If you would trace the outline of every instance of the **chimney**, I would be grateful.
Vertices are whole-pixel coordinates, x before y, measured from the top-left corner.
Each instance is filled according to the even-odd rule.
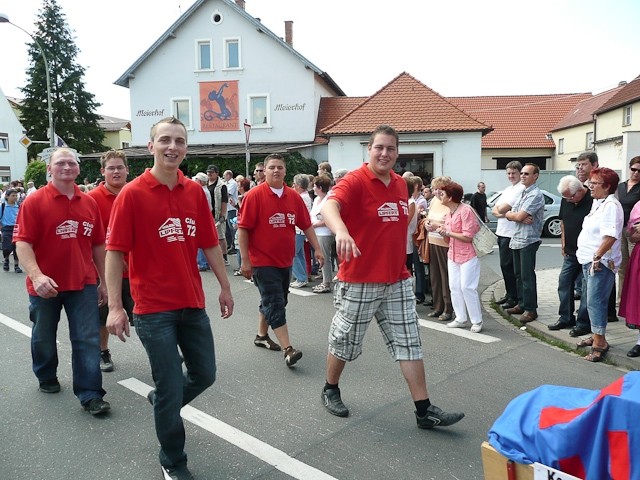
[[[235,2],[241,9],[245,10],[245,0],[235,0]]]
[[[621,81],[620,81],[618,85],[620,87],[627,85],[627,81],[623,81],[625,80]]]
[[[293,46],[293,21],[288,20],[290,21],[285,21],[285,42],[291,46],[292,48]]]

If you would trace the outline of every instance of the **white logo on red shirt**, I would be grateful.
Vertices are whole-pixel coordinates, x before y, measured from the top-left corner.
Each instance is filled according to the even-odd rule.
[[[184,235],[180,219],[178,218],[169,218],[162,224],[158,230],[160,238],[166,238],[167,242],[184,241]]]
[[[288,213],[287,215],[287,219],[290,225],[295,225],[296,221],[296,217],[295,214]]]
[[[386,202],[379,207],[378,207],[377,211],[380,218],[381,216],[383,222],[399,221],[399,212],[398,205],[394,202]]]
[[[67,220],[56,227],[56,235],[58,235],[63,239],[73,238],[77,238],[78,227],[79,223],[78,221],[71,220]]]
[[[269,224],[273,226],[273,228],[281,228],[286,227],[285,219],[285,215],[282,213],[276,213],[270,217],[269,220]]]

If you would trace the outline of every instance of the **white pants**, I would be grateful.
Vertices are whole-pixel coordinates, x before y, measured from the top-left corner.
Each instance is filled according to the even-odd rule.
[[[463,323],[470,319],[473,324],[478,324],[482,322],[482,316],[481,305],[478,292],[478,288],[481,266],[479,258],[475,257],[461,265],[448,259],[448,269],[449,283],[451,294],[451,299],[457,322]]]

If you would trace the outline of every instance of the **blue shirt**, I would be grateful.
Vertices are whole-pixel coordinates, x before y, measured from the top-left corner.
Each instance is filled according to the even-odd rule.
[[[17,214],[18,216],[19,205],[15,204],[16,205],[10,205],[5,202],[2,207],[4,211],[1,218],[1,222],[2,226],[14,226],[16,222]]]
[[[533,221],[531,224],[517,222],[515,231],[509,245],[511,249],[521,249],[527,246],[540,241],[543,225],[544,207],[545,201],[542,193],[536,184],[534,184],[524,190],[512,209],[513,212],[526,211],[531,217]]]

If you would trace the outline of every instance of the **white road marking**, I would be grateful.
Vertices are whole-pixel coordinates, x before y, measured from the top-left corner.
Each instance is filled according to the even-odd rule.
[[[31,338],[32,332],[32,328],[29,327],[5,315],[0,313],[0,323],[1,323],[28,337]]]
[[[447,328],[445,322],[437,323],[434,321],[419,319],[420,325],[426,328],[462,337],[482,343],[492,343],[502,341],[498,338],[480,333],[472,333],[469,331],[470,325],[466,328]]]
[[[181,409],[181,416],[186,420],[202,428],[267,463],[291,477],[302,480],[337,480],[337,479],[288,455],[281,451],[199,410],[187,405]],[[119,384],[144,397],[153,388],[133,377],[118,382]]]
[[[290,287],[289,292],[290,293],[297,296],[306,297],[319,295],[309,290],[305,290],[301,289],[293,288]],[[254,283],[249,280],[243,280],[248,283]]]

